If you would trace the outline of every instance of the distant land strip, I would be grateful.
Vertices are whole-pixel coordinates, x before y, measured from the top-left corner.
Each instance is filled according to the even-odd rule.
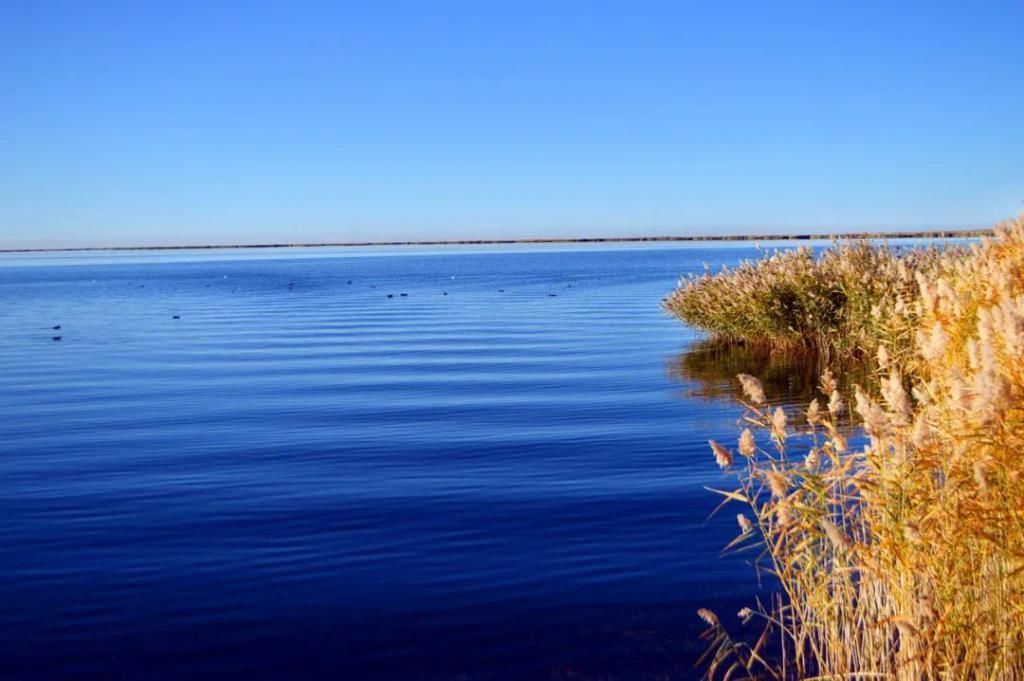
[[[405,241],[380,241],[296,243],[138,246],[102,246],[59,248],[0,248],[0,253],[78,252],[93,251],[157,251],[288,248],[434,246],[552,244],[678,242],[828,240],[863,239],[944,238],[974,238],[993,235],[993,229],[973,229],[967,230],[898,231],[882,232],[853,232],[824,234],[765,234],[761,235],[681,236],[593,237],[569,238],[481,239]]]

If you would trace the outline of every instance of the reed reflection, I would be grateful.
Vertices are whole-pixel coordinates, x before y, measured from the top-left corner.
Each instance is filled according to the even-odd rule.
[[[708,340],[695,343],[686,351],[668,360],[666,368],[671,378],[685,385],[687,396],[707,400],[739,400],[744,397],[736,375],[742,373],[752,374],[761,380],[768,400],[772,404],[806,404],[816,397],[821,397],[817,390],[822,372],[827,366],[847,381],[865,383],[867,378],[862,366],[859,371],[856,364],[844,365],[841,372],[834,364],[829,366],[820,355],[810,349],[792,350],[778,350],[763,346]]]

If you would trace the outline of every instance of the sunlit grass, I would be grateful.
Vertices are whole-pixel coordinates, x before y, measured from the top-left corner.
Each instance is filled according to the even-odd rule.
[[[805,343],[863,357],[873,375],[870,385],[843,392],[828,371],[822,379],[817,398],[801,410],[785,410],[766,401],[756,378],[743,376],[746,427],[733,445],[711,443],[713,459],[739,480],[735,488],[721,490],[725,502],[743,504],[735,546],[759,546],[762,566],[776,575],[781,592],[775,603],[752,603],[739,614],[747,626],[761,626],[747,644],[729,634],[720,614],[700,611],[709,628],[709,674],[771,678],[1024,679],[1024,221],[1018,219],[999,226],[995,238],[965,249],[917,252],[902,256],[863,245],[836,247],[817,261],[806,252],[772,255],[765,261],[685,282],[667,304],[673,312],[722,336],[789,345]]]
[[[964,255],[964,249],[912,249],[900,254],[888,248],[873,246],[866,242],[851,242],[835,246],[816,258],[810,248],[770,252],[759,260],[745,261],[736,267],[685,278],[663,304],[666,310],[689,324],[710,331],[718,340],[767,345],[776,349],[813,348],[825,357],[842,356],[873,350],[881,343],[888,343],[901,349],[910,345],[895,322],[903,321],[917,294],[917,276],[942,272],[952,261]]]

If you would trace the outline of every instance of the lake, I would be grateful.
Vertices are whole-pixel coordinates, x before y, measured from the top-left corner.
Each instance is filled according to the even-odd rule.
[[[720,553],[735,533],[735,509],[708,519],[718,500],[703,487],[728,485],[706,446],[710,437],[733,443],[739,416],[731,377],[737,369],[756,370],[758,358],[709,353],[692,330],[665,316],[658,304],[682,275],[757,255],[753,244],[656,247],[229,251],[168,253],[12,255],[0,257],[0,670],[3,679],[285,679],[604,679],[697,678],[699,606],[715,607],[729,627],[740,627],[734,612],[756,594],[755,576],[743,558]],[[781,399],[804,397],[784,368],[770,388]]]

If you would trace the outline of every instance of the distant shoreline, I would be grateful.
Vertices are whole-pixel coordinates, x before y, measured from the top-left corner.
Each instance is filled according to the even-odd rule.
[[[501,239],[426,240],[420,241],[370,241],[303,243],[230,244],[215,245],[113,246],[25,248],[0,248],[0,253],[26,253],[112,251],[159,251],[300,248],[349,248],[415,246],[513,245],[609,243],[753,241],[825,240],[848,239],[956,238],[973,238],[992,235],[992,229],[973,229],[969,230],[951,230],[823,233],[703,236],[659,236]]]

